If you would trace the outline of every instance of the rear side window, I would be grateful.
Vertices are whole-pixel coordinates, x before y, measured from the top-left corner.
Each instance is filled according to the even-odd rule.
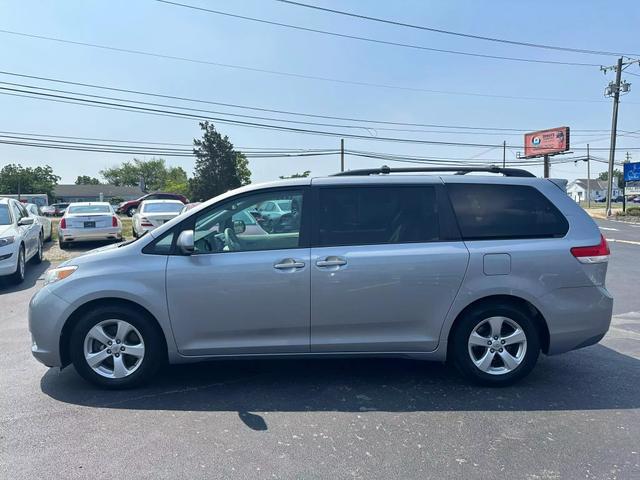
[[[483,184],[449,184],[447,187],[459,225],[463,239],[502,239],[563,237],[568,231],[568,222],[558,209],[538,190],[530,186]]]
[[[327,246],[427,242],[439,240],[439,224],[435,188],[428,186],[395,186],[391,187],[375,187],[321,188],[319,192],[319,215],[318,246]]]

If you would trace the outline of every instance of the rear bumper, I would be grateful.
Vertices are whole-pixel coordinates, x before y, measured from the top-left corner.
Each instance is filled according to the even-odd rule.
[[[542,297],[543,314],[547,322],[550,340],[548,354],[553,355],[588,346],[599,342],[608,331],[611,320],[613,304],[613,299],[605,287],[599,286],[563,288],[554,291]]]
[[[108,228],[73,229],[59,229],[59,238],[66,242],[84,241],[101,240],[118,240],[122,239],[122,227],[110,227]]]

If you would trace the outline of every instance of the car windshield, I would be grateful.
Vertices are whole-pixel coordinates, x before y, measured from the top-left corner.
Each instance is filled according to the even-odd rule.
[[[12,223],[11,220],[9,213],[8,206],[6,205],[0,205],[0,225],[9,225]]]
[[[164,213],[162,212],[171,213],[176,213],[181,211],[184,205],[180,203],[152,203],[143,205],[142,211],[145,213]]]
[[[111,208],[107,205],[78,205],[76,206],[72,206],[67,208],[68,214],[85,214],[106,213],[111,213]]]

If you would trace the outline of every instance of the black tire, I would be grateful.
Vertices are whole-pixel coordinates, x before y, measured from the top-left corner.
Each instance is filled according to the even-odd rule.
[[[103,388],[112,389],[124,389],[138,387],[151,380],[161,366],[166,363],[166,355],[161,331],[153,319],[146,314],[135,309],[120,305],[98,307],[84,314],[74,327],[71,336],[69,346],[70,357],[77,372],[87,381]],[[84,356],[84,341],[89,330],[102,321],[112,319],[124,320],[135,327],[139,332],[144,343],[145,352],[139,367],[128,376],[121,378],[107,378],[94,371],[88,364]]]
[[[44,243],[43,236],[42,232],[39,236],[38,241],[39,242],[37,254],[30,260],[35,264],[40,264],[43,260],[43,245]]]
[[[486,304],[467,313],[457,322],[452,333],[448,357],[460,372],[468,379],[477,384],[492,387],[502,387],[512,385],[529,374],[536,364],[540,350],[540,335],[534,318],[526,311],[509,304]],[[492,317],[505,317],[514,321],[522,328],[526,337],[526,350],[520,364],[511,371],[500,374],[493,374],[485,372],[478,368],[471,358],[469,344],[470,335],[481,322]],[[498,358],[497,362],[502,363]]]
[[[18,252],[18,256],[16,270],[9,278],[11,283],[16,284],[21,284],[25,279],[26,262],[25,259],[25,251],[24,246],[21,245]]]
[[[126,211],[127,216],[132,218],[135,213],[136,208],[134,207],[129,207]]]
[[[59,240],[59,248],[62,250],[66,249],[68,245],[67,243],[62,241],[63,240]]]

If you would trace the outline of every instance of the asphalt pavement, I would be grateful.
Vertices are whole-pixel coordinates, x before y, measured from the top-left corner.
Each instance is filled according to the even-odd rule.
[[[49,263],[28,269],[28,279],[19,287],[0,287],[0,479],[116,479],[228,479],[324,479],[328,478],[397,479],[411,478],[456,479],[495,478],[532,479],[640,479],[640,269],[640,227],[599,220],[603,232],[612,242],[607,284],[616,301],[611,330],[600,344],[556,357],[542,357],[533,373],[518,385],[501,390],[468,386],[454,371],[440,364],[403,360],[224,361],[169,367],[153,384],[140,390],[112,392],[99,390],[83,382],[71,367],[61,371],[44,367],[31,357],[26,314],[27,305]]]

